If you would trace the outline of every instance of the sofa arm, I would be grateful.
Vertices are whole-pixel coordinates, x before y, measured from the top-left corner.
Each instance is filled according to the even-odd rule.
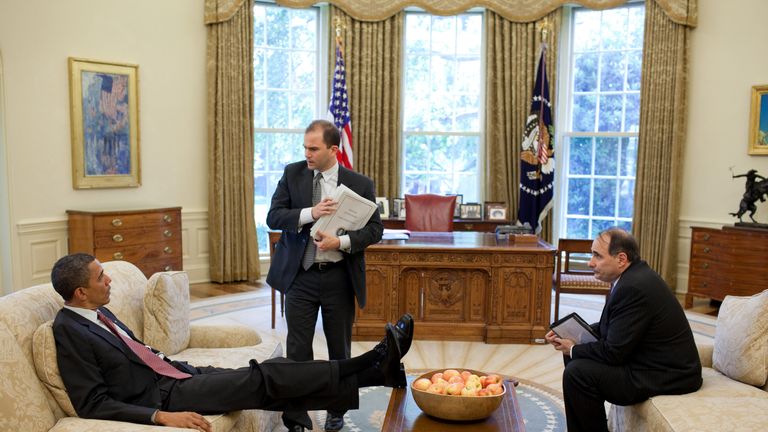
[[[86,419],[74,417],[66,417],[59,420],[48,432],[71,432],[94,431],[108,431],[135,432],[188,432],[191,430],[186,428],[167,427],[156,425],[148,425],[115,421],[108,420]],[[211,416],[205,416],[210,421]]]
[[[237,347],[252,346],[260,344],[262,340],[259,334],[253,329],[244,325],[234,324],[193,324],[190,325],[190,338],[188,348],[232,348]]]
[[[713,363],[712,359],[714,348],[713,344],[696,343],[696,345],[702,366],[703,367],[710,367],[711,369]]]

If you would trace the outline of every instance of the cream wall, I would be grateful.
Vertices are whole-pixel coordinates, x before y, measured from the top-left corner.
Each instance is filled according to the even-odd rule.
[[[206,34],[202,0],[134,0],[130,1],[96,0],[0,0],[0,50],[5,88],[4,111],[13,278],[13,290],[47,280],[51,265],[57,257],[66,253],[66,209],[95,210],[183,206],[184,264],[193,279],[207,279],[207,167],[205,49]],[[131,189],[73,190],[71,178],[71,151],[67,60],[68,56],[139,64],[140,156],[142,186]]]
[[[732,179],[730,167],[736,175],[753,168],[768,178],[768,156],[747,156],[751,86],[768,84],[768,58],[765,54],[764,44],[768,37],[768,27],[764,22],[768,12],[768,0],[740,0],[736,2],[726,2],[719,0],[699,0],[699,23],[691,34],[690,72],[687,135],[683,179],[683,198],[681,204],[678,279],[678,291],[687,290],[687,276],[690,251],[690,226],[705,226],[718,227],[738,221],[727,213],[737,211],[744,188],[744,178]],[[759,222],[768,223],[768,203],[758,203],[756,218]]]
[[[97,0],[0,0],[0,52],[4,85],[4,130],[0,130],[0,151],[6,153],[13,290],[46,280],[51,263],[66,250],[66,208],[99,209],[183,206],[185,265],[193,280],[207,280],[207,190],[205,80],[205,32],[202,0],[125,1]],[[718,0],[699,0],[699,25],[691,34],[688,128],[683,177],[683,196],[680,222],[678,290],[686,290],[691,225],[718,226],[735,222],[727,213],[736,210],[743,190],[743,179],[731,179],[729,167],[739,174],[753,167],[768,177],[768,158],[746,155],[751,85],[768,84],[768,57],[762,55],[763,41],[768,40],[768,27],[762,22],[768,11],[766,0],[739,0],[738,6]],[[136,189],[72,190],[67,60],[69,56],[139,64],[142,187]],[[757,215],[759,221],[768,222],[768,204],[761,203]]]

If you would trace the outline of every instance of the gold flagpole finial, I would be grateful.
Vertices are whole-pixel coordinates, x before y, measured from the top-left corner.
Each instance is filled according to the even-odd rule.
[[[539,30],[541,33],[541,41],[542,43],[546,43],[547,38],[549,30],[551,26],[549,19],[544,19],[538,24]]]
[[[336,37],[337,41],[341,41],[341,37],[342,29],[343,27],[341,18],[337,16],[337,17],[334,18],[335,29]]]

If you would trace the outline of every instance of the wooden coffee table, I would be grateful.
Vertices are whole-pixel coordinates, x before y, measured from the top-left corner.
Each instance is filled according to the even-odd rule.
[[[409,376],[407,388],[400,389],[393,389],[382,428],[382,432],[421,431],[430,431],[441,432],[460,431],[465,432],[469,430],[476,432],[492,431],[515,432],[526,432],[521,411],[517,399],[515,387],[511,381],[505,380],[507,391],[498,409],[488,418],[484,420],[466,422],[441,420],[424,414],[416,404],[411,394],[410,385],[414,378]]]

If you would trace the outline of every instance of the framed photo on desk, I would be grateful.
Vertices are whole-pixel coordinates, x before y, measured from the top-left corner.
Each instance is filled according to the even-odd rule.
[[[384,197],[376,197],[375,200],[378,210],[379,214],[381,218],[385,218],[389,217],[390,213],[389,206],[389,202],[388,198]]]
[[[481,204],[477,203],[469,203],[465,204],[461,204],[460,209],[460,219],[478,220],[482,219],[482,208]]]

